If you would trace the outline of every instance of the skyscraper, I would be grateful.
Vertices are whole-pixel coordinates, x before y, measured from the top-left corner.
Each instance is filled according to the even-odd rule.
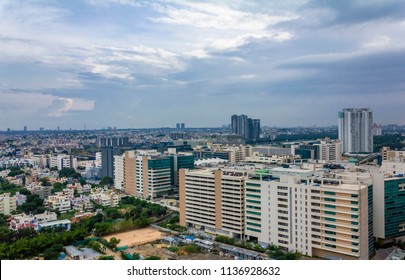
[[[371,110],[367,108],[356,109],[352,108],[346,108],[338,113],[339,125],[338,123],[339,134],[339,138],[342,143],[343,149],[343,153],[356,153],[360,152],[373,153],[373,138],[372,133],[373,115]]]
[[[238,135],[243,135],[246,140],[251,141],[255,141],[259,140],[260,136],[260,119],[252,119],[245,115],[232,115],[231,118],[231,123],[232,133]]]

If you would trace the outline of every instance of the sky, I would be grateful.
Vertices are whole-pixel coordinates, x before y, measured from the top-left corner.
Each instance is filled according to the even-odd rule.
[[[337,125],[337,112],[343,108],[372,108],[375,123],[388,124],[405,124],[405,0],[344,0],[338,1],[316,0],[199,1],[97,0],[0,0],[0,131],[9,128],[14,130],[46,128],[77,129],[99,129],[104,127],[133,128],[173,127],[178,123],[185,123],[187,127],[216,127],[229,124],[232,114],[242,114],[261,119],[261,126],[318,126]]]

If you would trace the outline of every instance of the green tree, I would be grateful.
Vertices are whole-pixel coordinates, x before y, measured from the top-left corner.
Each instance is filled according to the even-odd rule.
[[[115,249],[120,242],[120,239],[114,238],[116,237],[112,237],[108,243],[109,243],[109,248],[111,249]]]
[[[105,178],[104,176],[100,182],[100,185],[104,186],[108,185],[106,186],[112,186],[114,184],[114,180],[110,177],[109,176],[105,176]]]
[[[136,252],[134,252],[133,255],[132,255],[135,260],[139,260],[140,258],[140,254]]]
[[[161,258],[157,256],[150,256],[146,258],[144,259],[146,260],[160,260]]]

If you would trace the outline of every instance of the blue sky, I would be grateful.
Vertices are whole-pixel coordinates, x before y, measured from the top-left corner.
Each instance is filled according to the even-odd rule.
[[[48,128],[82,128],[85,122],[87,128],[115,127],[119,128],[174,127],[177,122],[185,122],[187,127],[212,127],[230,123],[231,114],[246,114],[254,118],[261,118],[261,125],[284,126],[336,125],[338,110],[347,107],[368,107],[374,110],[374,122],[405,124],[405,2],[388,0],[350,1],[303,0],[271,1],[199,1],[87,0],[57,1],[1,0],[0,5],[0,129],[22,129],[25,124],[29,129]]]

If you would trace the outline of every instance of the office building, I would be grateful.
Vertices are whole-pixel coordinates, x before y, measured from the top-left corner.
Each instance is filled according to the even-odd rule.
[[[338,125],[339,135],[339,139],[342,143],[342,147],[343,153],[373,153],[373,137],[372,132],[373,118],[373,114],[371,110],[367,108],[359,109],[350,108],[346,108],[339,112],[338,117],[339,122]]]
[[[182,168],[194,169],[194,156],[191,154],[180,154],[164,155],[159,153],[155,150],[142,150],[138,151],[127,151],[121,156],[115,156],[114,169],[114,187],[128,194],[133,194],[145,198],[149,197],[153,199],[178,192],[178,170]]]
[[[374,254],[373,231],[373,202],[371,178],[368,174],[347,173],[335,174],[316,174],[309,170],[276,168],[267,172],[257,172],[250,174],[246,182],[246,233],[246,238],[260,243],[265,246],[270,244],[278,246],[285,250],[299,252],[306,255],[322,257],[328,259],[367,259]]]
[[[249,118],[245,115],[232,115],[231,118],[231,124],[232,134],[239,135],[243,136],[247,141],[256,141],[260,139],[260,120],[258,119],[253,119]]]
[[[374,210],[374,237],[378,240],[384,241],[382,243],[387,243],[400,241],[405,242],[405,177],[399,175],[386,177],[381,173],[376,174],[372,174],[374,190],[373,194]]]
[[[241,239],[244,233],[244,184],[246,171],[242,170],[222,170],[218,169],[208,170],[192,170],[180,169],[179,197],[180,217],[180,224],[184,226],[191,227],[213,233]]]

